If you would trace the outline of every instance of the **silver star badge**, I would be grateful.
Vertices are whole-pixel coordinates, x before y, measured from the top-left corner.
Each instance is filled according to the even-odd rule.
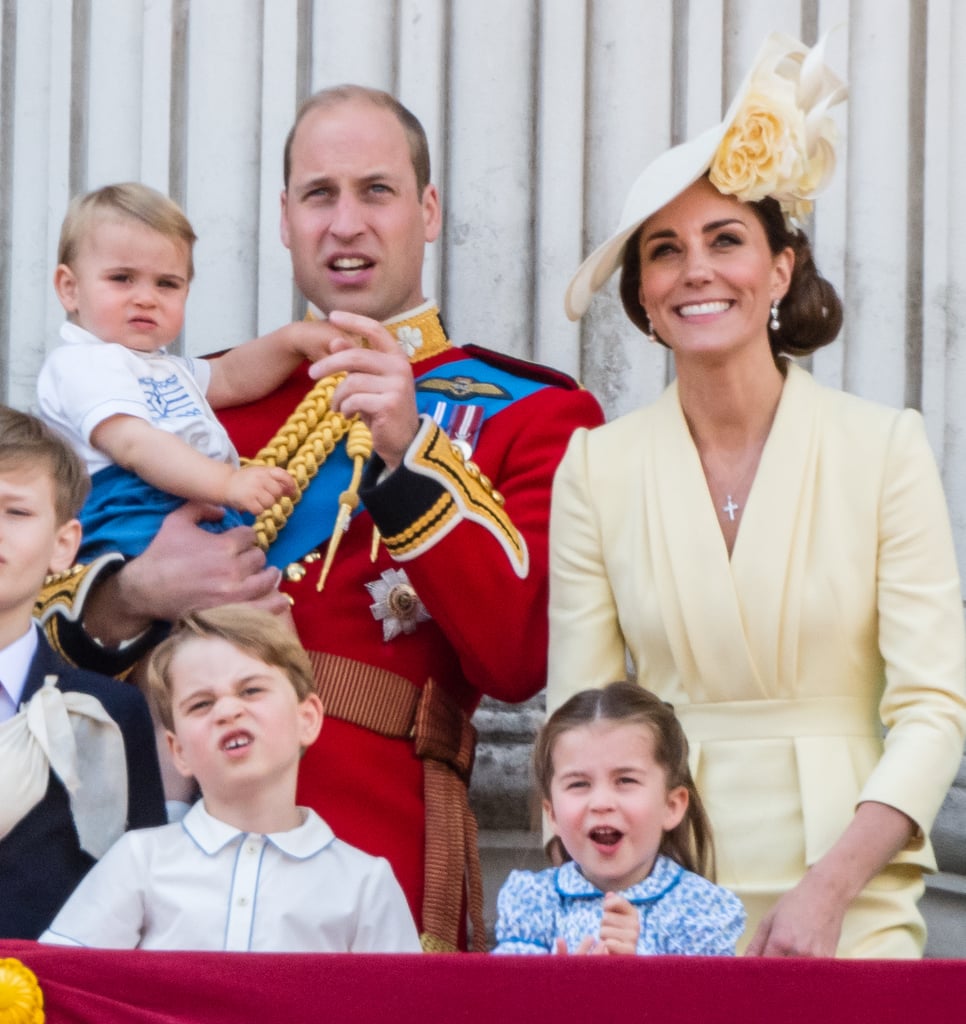
[[[364,585],[374,600],[370,607],[373,617],[382,623],[384,641],[390,641],[402,633],[409,634],[413,633],[420,622],[427,621],[432,618],[413,588],[404,570],[388,569],[378,579]]]

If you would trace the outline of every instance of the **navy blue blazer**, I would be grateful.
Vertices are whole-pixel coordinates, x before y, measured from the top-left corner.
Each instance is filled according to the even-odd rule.
[[[0,938],[36,939],[43,932],[95,860],[81,849],[65,788],[51,771],[47,791],[41,802],[28,813],[0,843]],[[40,630],[38,648],[31,664],[22,699],[27,702],[42,685],[46,675],[57,675],[60,690],[86,693],[97,698],[119,726],[124,739],[128,779],[128,829],[165,824],[166,814],[153,728],[146,702],[136,687],[102,675],[72,667],[51,648]],[[4,784],[0,778],[0,800]]]

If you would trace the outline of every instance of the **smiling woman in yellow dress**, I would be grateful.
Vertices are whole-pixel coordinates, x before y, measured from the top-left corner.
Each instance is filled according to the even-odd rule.
[[[916,905],[923,890],[922,872],[936,868],[927,833],[962,756],[966,719],[963,610],[944,494],[919,413],[879,406],[818,384],[788,357],[806,355],[836,338],[842,306],[831,285],[819,276],[800,222],[834,166],[834,127],[826,112],[846,91],[815,50],[778,35],[769,37],[721,125],[657,158],[632,186],[618,232],[586,259],[569,286],[566,303],[572,319],[583,315],[595,291],[620,267],[622,302],[633,323],[673,352],[677,379],[656,403],[595,430],[576,432],[555,480],[551,522],[551,620],[548,707],[551,711],[579,689],[621,678],[629,656],[640,683],[674,705],[689,737],[693,773],[715,830],[719,883],[737,892],[748,910],[747,954],[912,957],[922,953],[926,931]]]

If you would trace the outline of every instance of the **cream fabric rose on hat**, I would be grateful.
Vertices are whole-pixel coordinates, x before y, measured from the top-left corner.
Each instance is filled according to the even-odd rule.
[[[749,89],[712,160],[708,178],[722,193],[734,195],[744,201],[755,202],[770,196],[778,201],[787,219],[801,222],[811,211],[813,197],[827,182],[834,170],[836,127],[827,114],[828,106],[844,96],[844,86],[828,76],[826,68],[806,59],[801,62],[799,74],[788,75],[765,64],[752,73]],[[813,74],[826,78],[826,85],[809,79]],[[820,98],[818,103],[809,103],[809,93]],[[824,48],[824,40],[808,56]]]
[[[689,141],[666,151],[641,172],[629,191],[616,232],[586,258],[568,285],[564,302],[568,317],[576,321],[587,309],[594,294],[623,262],[625,246],[643,222],[706,173],[721,192],[746,201],[756,201],[769,196],[778,200],[787,221],[801,221],[811,212],[813,195],[826,184],[834,168],[836,129],[827,111],[847,96],[846,86],[824,62],[825,36],[812,49],[785,34],[773,33],[766,38],[751,69],[736,94],[722,122]]]
[[[747,99],[738,118],[728,130],[712,162],[709,177],[718,190],[746,201],[757,201],[781,191],[783,186],[803,174],[804,126],[800,111],[794,106],[794,97],[780,96],[781,88],[770,94],[753,93]]]

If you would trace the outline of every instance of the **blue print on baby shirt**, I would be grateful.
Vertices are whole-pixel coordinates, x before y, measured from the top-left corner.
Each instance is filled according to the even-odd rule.
[[[139,382],[147,404],[155,421],[192,416],[201,415],[202,411],[176,374],[172,375],[163,380],[159,380],[149,377],[140,377]]]

